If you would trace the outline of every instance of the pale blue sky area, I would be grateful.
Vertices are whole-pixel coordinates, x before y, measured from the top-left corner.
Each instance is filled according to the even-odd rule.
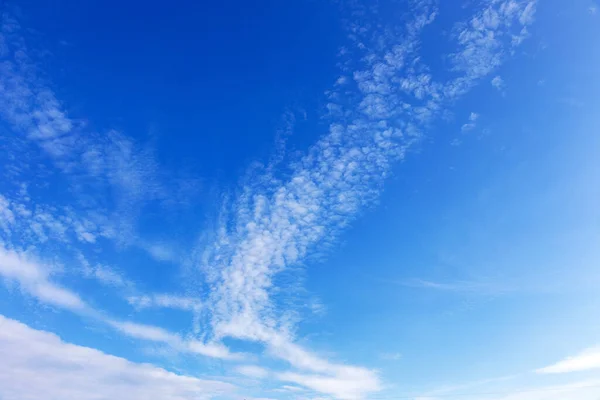
[[[186,2],[8,0],[1,3],[0,84],[0,400],[200,399],[481,400],[597,400],[600,396],[600,207],[600,60],[598,3],[586,0],[376,1]]]

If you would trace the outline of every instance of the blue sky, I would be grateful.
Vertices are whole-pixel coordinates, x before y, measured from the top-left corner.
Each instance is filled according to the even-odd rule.
[[[600,395],[600,266],[600,138],[599,21],[598,4],[587,0],[497,0],[437,2],[433,0],[238,2],[182,4],[92,1],[4,1],[0,45],[0,399],[319,399],[372,399],[597,400]]]

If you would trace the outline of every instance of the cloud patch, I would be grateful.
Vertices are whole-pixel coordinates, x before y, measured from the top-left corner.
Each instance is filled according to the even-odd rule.
[[[502,76],[495,76],[491,81],[491,85],[496,89],[501,92],[503,92],[506,86],[505,82],[504,81],[501,77]]]
[[[63,308],[80,313],[89,311],[88,305],[75,293],[53,282],[50,275],[50,270],[32,259],[21,253],[6,249],[0,246],[0,276],[9,282],[14,282],[18,284],[22,292],[31,296],[44,303]]]
[[[181,375],[147,364],[134,363],[122,358],[113,356],[94,349],[67,343],[54,334],[33,329],[19,322],[0,315],[0,352],[2,359],[0,366],[0,398],[30,400],[39,399],[84,400],[106,400],[118,398],[125,398],[129,400],[144,400],[154,398],[160,398],[177,400],[208,399],[226,394],[233,394],[236,388],[229,383]]]

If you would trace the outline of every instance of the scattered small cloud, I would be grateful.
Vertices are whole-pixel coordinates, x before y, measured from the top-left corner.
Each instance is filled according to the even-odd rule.
[[[327,307],[317,298],[313,298],[309,300],[308,306],[309,310],[315,315],[321,317],[327,314]]]
[[[336,81],[336,85],[343,85],[347,83],[348,82],[348,78],[345,76],[340,76]]]
[[[491,81],[491,85],[500,92],[504,94],[505,91],[506,85],[504,81],[501,77],[502,76],[495,76]]]
[[[472,112],[471,112],[468,119],[468,122],[462,125],[460,130],[464,133],[471,131],[476,127],[476,123],[479,117],[478,113]]]
[[[163,243],[143,243],[139,245],[152,257],[157,261],[164,262],[171,262],[175,263],[179,261],[179,258],[174,250],[169,246]]]

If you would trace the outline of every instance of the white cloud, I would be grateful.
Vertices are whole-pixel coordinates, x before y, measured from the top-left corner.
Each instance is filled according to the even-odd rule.
[[[266,377],[269,375],[269,371],[261,367],[253,365],[241,365],[234,368],[239,373],[248,377],[261,379]]]
[[[28,255],[0,247],[0,276],[9,282],[17,282],[22,291],[34,297],[41,302],[69,310],[79,314],[84,314],[94,317],[126,335],[134,338],[167,344],[179,351],[199,354],[210,357],[228,360],[242,359],[242,355],[231,353],[224,345],[217,343],[206,343],[196,340],[184,340],[178,335],[167,331],[161,328],[124,321],[116,321],[106,317],[101,313],[93,309],[82,300],[79,295],[52,282],[49,268],[43,264],[36,261]]]
[[[495,76],[491,81],[491,85],[499,91],[503,92],[506,86],[503,79],[499,76]]]
[[[302,385],[310,389],[342,399],[358,399],[366,396],[370,393],[379,390],[381,383],[376,373],[366,368],[330,362],[292,342],[289,336],[266,328],[256,321],[249,321],[233,320],[226,328],[235,337],[250,340],[255,340],[264,343],[267,348],[268,354],[288,362],[295,369],[304,372],[286,372],[273,374],[277,379]]]
[[[276,389],[273,389],[273,391],[278,392],[282,392],[286,393],[293,392],[301,392],[305,390],[305,389],[302,388],[297,386],[286,385],[282,385],[282,386]]]
[[[175,251],[164,243],[137,243],[141,248],[148,252],[149,255],[158,261],[165,262],[178,262],[179,259]]]
[[[185,340],[177,334],[155,326],[140,324],[127,321],[104,320],[105,322],[120,332],[132,338],[150,341],[167,344],[174,350],[184,352],[198,354],[209,357],[227,360],[240,360],[244,358],[243,354],[235,353],[231,353],[228,348],[219,343],[205,343],[198,340]]]
[[[10,201],[0,194],[0,228],[6,233],[10,232],[10,227],[14,224],[15,220],[14,214],[10,208]]]
[[[98,265],[93,268],[91,273],[94,277],[100,281],[110,285],[119,286],[127,286],[126,280],[123,278],[121,274],[110,268],[102,265]]]
[[[191,297],[185,297],[168,294],[151,294],[153,295],[131,296],[127,298],[128,302],[135,307],[142,309],[145,308],[151,308],[155,307],[160,308],[168,308],[192,311],[198,311],[202,308],[203,304],[199,299]]]
[[[595,369],[600,369],[600,347],[595,347],[586,350],[577,355],[567,358],[549,366],[536,370],[537,373],[544,374],[558,374],[583,371]]]
[[[195,192],[195,181],[172,176],[164,167],[159,167],[153,150],[118,131],[97,132],[90,130],[84,120],[75,118],[69,113],[66,106],[59,100],[46,79],[41,78],[35,57],[36,51],[30,52],[18,21],[7,12],[3,16],[0,34],[4,57],[0,67],[0,116],[10,127],[10,135],[0,134],[7,141],[3,150],[20,156],[2,159],[3,169],[12,172],[7,184],[18,184],[18,180],[26,180],[33,186],[43,187],[46,183],[45,175],[56,172],[68,187],[64,194],[68,197],[62,205],[47,206],[42,194],[32,199],[35,206],[26,207],[29,216],[21,215],[21,221],[13,226],[12,240],[33,240],[44,243],[53,241],[68,242],[74,239],[84,244],[92,245],[102,238],[109,238],[116,241],[118,245],[132,245],[142,241],[135,232],[135,222],[146,204],[157,203],[165,207],[183,202]],[[177,261],[177,256],[163,245],[141,246],[157,260]],[[15,203],[12,211],[24,205]]]
[[[361,210],[376,200],[393,163],[403,158],[406,151],[423,136],[421,132],[434,117],[443,111],[444,104],[464,93],[478,80],[487,76],[500,65],[509,49],[517,45],[511,39],[513,33],[519,33],[523,25],[531,22],[535,1],[492,1],[457,33],[459,50],[451,56],[459,77],[448,82],[435,82],[419,55],[419,36],[423,28],[434,21],[437,10],[425,2],[420,2],[402,38],[378,37],[371,48],[366,37],[360,39],[360,49],[366,52],[363,65],[350,74],[359,89],[352,99],[345,98],[343,92],[332,90],[328,95],[337,113],[328,116],[331,120],[329,131],[292,166],[289,180],[274,181],[267,176],[254,175],[245,180],[237,199],[224,205],[215,237],[200,253],[199,262],[212,290],[206,303],[214,336],[218,338],[230,337],[263,343],[271,356],[287,361],[297,371],[280,373],[278,377],[327,395],[347,399],[366,397],[383,387],[376,372],[370,369],[330,362],[297,345],[285,310],[281,311],[272,295],[275,290],[274,276],[299,264],[313,252],[332,243],[340,232],[350,224]],[[468,123],[474,125],[479,115],[472,113]],[[379,51],[379,41],[387,43],[385,52]]]
[[[175,334],[158,327],[140,324],[137,323],[108,320],[107,323],[121,332],[131,337],[146,340],[158,342],[162,342],[174,345],[178,345],[181,340],[179,336]]]
[[[75,214],[69,206],[61,207],[46,204],[38,198],[32,200],[27,190],[22,188],[18,193],[11,195],[0,195],[0,212],[4,217],[0,225],[0,238],[4,239],[6,243],[14,243],[21,246],[25,245],[46,244],[51,242],[63,244],[70,243],[87,244],[94,243],[98,237],[109,237],[105,219],[96,215]],[[23,186],[14,182],[13,187]]]
[[[463,132],[467,132],[473,130],[476,126],[476,121],[478,120],[479,116],[477,113],[471,112],[469,116],[468,123],[463,124],[461,127],[461,131]]]
[[[99,264],[94,266],[79,252],[76,257],[82,267],[83,275],[87,278],[95,279],[101,283],[110,286],[122,288],[125,287],[133,287],[133,283],[128,280],[119,272],[107,266]]]
[[[0,276],[4,277],[6,280],[18,283],[22,291],[45,303],[78,312],[84,312],[90,309],[79,296],[71,291],[60,286],[51,281],[49,269],[25,254],[10,250],[0,247]]]
[[[0,397],[7,399],[33,400],[37,399],[84,400],[106,400],[120,398],[131,400],[161,399],[178,400],[205,399],[234,393],[235,387],[229,383],[176,374],[148,364],[139,364],[89,348],[63,342],[60,338],[53,334],[33,329],[19,322],[0,316],[0,353],[2,357],[0,364]]]
[[[302,260],[317,243],[325,244],[353,219],[361,207],[374,201],[392,160],[402,158],[404,151],[418,135],[414,123],[400,127],[377,118],[387,118],[399,112],[393,105],[396,92],[392,78],[402,75],[404,63],[400,60],[415,49],[416,24],[411,24],[411,36],[406,41],[406,51],[399,48],[381,56],[381,61],[353,75],[363,92],[357,106],[361,110],[350,124],[333,123],[327,135],[316,143],[300,161],[288,181],[279,186],[264,185],[265,179],[252,179],[234,206],[231,218],[219,228],[217,242],[209,246],[202,257],[202,262],[212,288],[208,305],[212,315],[212,326],[216,337],[229,336],[263,342],[273,356],[287,360],[293,366],[324,374],[323,379],[335,380],[330,374],[341,374],[346,366],[329,363],[292,344],[293,338],[286,334],[285,318],[271,314],[274,310],[269,296],[273,275]],[[353,367],[346,368],[356,368],[353,387],[364,387],[362,394],[378,388],[378,380],[374,371]],[[406,84],[406,90],[418,97],[423,97],[429,90],[427,78],[420,78],[413,84]],[[428,22],[433,12],[426,8],[423,12]]]
[[[181,350],[191,353],[200,354],[209,357],[225,360],[242,360],[246,358],[246,355],[239,353],[232,353],[225,345],[218,343],[207,343],[197,340],[185,340],[180,347]]]
[[[500,0],[496,1],[486,1],[487,5],[480,11],[466,24],[457,26],[456,35],[460,50],[451,55],[450,59],[454,64],[454,70],[463,74],[444,85],[444,93],[451,98],[463,94],[469,89],[480,79],[488,75],[498,68],[506,57],[528,36],[527,27],[532,23],[536,7],[537,0]]]
[[[361,65],[347,75],[345,89],[355,83],[359,91],[345,98],[339,83],[330,95],[331,123],[328,131],[306,154],[290,167],[290,178],[282,182],[275,180],[267,173],[250,176],[236,200],[223,206],[224,212],[215,233],[216,238],[198,258],[211,291],[203,305],[214,342],[188,341],[162,328],[112,320],[107,321],[112,327],[133,338],[165,343],[176,349],[227,359],[237,357],[217,342],[228,337],[263,343],[269,354],[288,363],[295,370],[276,374],[278,378],[342,400],[367,397],[383,387],[377,372],[370,369],[329,361],[297,345],[289,310],[280,310],[274,296],[276,275],[301,263],[315,251],[331,245],[339,233],[349,225],[363,208],[375,202],[394,162],[403,159],[406,151],[421,139],[423,129],[452,101],[499,66],[508,51],[520,43],[514,37],[524,37],[525,25],[531,23],[535,2],[520,0],[493,1],[455,33],[459,49],[450,57],[459,76],[448,82],[436,82],[419,55],[419,36],[423,28],[434,21],[437,10],[426,2],[420,2],[402,37],[375,34],[371,44],[366,37],[357,40],[357,47],[366,53]],[[8,90],[0,105],[4,117],[29,140],[37,144],[66,172],[78,170],[119,192],[117,215],[126,215],[125,222],[137,213],[144,200],[163,197],[161,186],[154,177],[157,168],[150,152],[140,148],[119,132],[109,132],[103,140],[97,141],[98,135],[80,135],[73,127],[79,123],[70,119],[52,92],[36,80],[26,79],[18,64],[8,62],[0,73]],[[187,308],[197,306],[183,298],[148,296],[130,298],[133,305]],[[82,223],[72,225],[79,242],[93,245],[102,229]],[[60,228],[41,219],[33,229],[40,240],[49,240],[48,230]],[[129,236],[132,223],[123,225],[117,217],[110,231],[120,237]],[[157,259],[169,258],[161,249],[151,247],[146,250]],[[97,279],[111,280],[110,274],[100,273]],[[353,36],[367,30],[358,26]],[[36,98],[32,92],[44,94]]]
[[[343,85],[347,83],[348,82],[348,78],[344,76],[340,76],[336,81],[336,85]]]
[[[336,398],[346,400],[351,400],[363,398],[369,393],[380,389],[380,383],[375,379],[367,382],[361,372],[355,374],[356,371],[349,369],[341,373],[333,376],[287,372],[277,374],[278,379],[298,384],[318,392],[328,394]]]

